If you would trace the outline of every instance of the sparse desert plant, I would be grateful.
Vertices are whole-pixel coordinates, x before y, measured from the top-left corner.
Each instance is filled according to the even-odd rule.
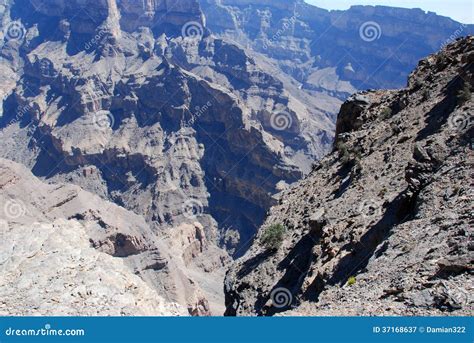
[[[344,142],[340,141],[339,140],[336,144],[336,148],[339,153],[339,156],[343,164],[347,164],[350,160],[351,158],[349,150],[347,146]]]
[[[431,95],[429,90],[428,89],[424,89],[422,92],[422,101],[425,101],[429,100],[429,99]]]
[[[472,92],[471,91],[468,83],[466,82],[465,81],[464,85],[459,91],[457,95],[457,102],[459,106],[461,106],[467,102],[471,100],[472,96]]]
[[[382,110],[381,115],[383,119],[387,119],[391,117],[392,115],[392,109],[388,107],[386,107]]]
[[[353,286],[356,282],[356,278],[354,276],[350,276],[352,277],[349,277],[347,283],[349,286]]]
[[[283,241],[286,231],[286,227],[282,224],[273,224],[266,228],[261,238],[261,242],[263,246],[270,250],[274,250],[278,249],[281,245]]]

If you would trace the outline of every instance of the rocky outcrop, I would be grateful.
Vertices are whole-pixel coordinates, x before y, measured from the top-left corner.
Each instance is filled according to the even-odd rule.
[[[21,75],[14,92],[7,87],[2,126],[14,131],[15,139],[5,132],[5,139],[14,139],[22,151],[3,149],[2,156],[26,163],[36,175],[60,182],[71,182],[142,215],[158,230],[192,222],[197,216],[211,242],[221,241],[232,253],[241,254],[263,220],[267,210],[274,202],[272,196],[281,182],[290,183],[300,178],[303,172],[308,171],[312,160],[326,152],[332,139],[333,124],[328,113],[310,103],[305,106],[307,94],[296,89],[286,80],[280,80],[267,65],[261,65],[238,46],[208,35],[199,7],[195,1],[163,2],[147,2],[144,9],[131,8],[126,1],[97,1],[95,16],[88,16],[86,9],[74,17],[77,23],[68,21],[70,11],[78,8],[79,3],[55,1],[38,8],[40,15],[30,19],[19,48],[9,40],[4,48],[17,52],[13,60],[20,64],[16,71],[13,62],[4,67]],[[141,11],[158,20],[161,12],[182,18],[172,24],[161,17],[159,25],[139,19],[140,27],[134,27],[128,19]],[[26,19],[36,3],[28,4],[19,0],[11,3],[10,15]],[[222,239],[229,228],[235,240]],[[15,125],[29,128],[20,134]],[[190,219],[187,210],[198,213]],[[39,27],[33,39],[27,37]],[[66,33],[58,38],[58,32]]]
[[[3,252],[4,267],[9,267],[16,255],[11,255],[12,247],[28,242],[29,226],[33,227],[35,233],[43,227],[52,228],[62,235],[69,235],[71,230],[79,230],[77,234],[71,235],[83,246],[98,256],[111,256],[100,258],[94,268],[107,270],[107,261],[111,260],[113,264],[123,264],[122,269],[137,278],[166,303],[174,304],[181,309],[188,309],[190,315],[201,315],[222,314],[221,281],[223,277],[223,266],[228,263],[229,257],[207,239],[203,226],[197,223],[171,228],[164,233],[152,229],[143,217],[72,185],[46,184],[37,179],[24,167],[8,160],[0,159],[0,203],[1,207],[0,216],[4,236],[13,235],[14,239],[5,242],[7,248]],[[123,312],[131,314],[152,314],[156,312]],[[61,265],[50,273],[61,273]],[[67,253],[58,246],[59,253]],[[93,308],[99,315],[102,310]],[[34,283],[34,276],[28,275]],[[74,244],[72,238],[67,243]],[[195,274],[200,278],[198,283]],[[92,284],[87,286],[93,288]]]
[[[474,221],[471,208],[474,199],[469,181],[472,176],[473,103],[472,92],[474,85],[474,37],[469,37],[450,45],[439,53],[422,60],[410,76],[407,88],[393,91],[369,91],[351,97],[342,107],[338,120],[335,150],[319,163],[307,178],[279,195],[279,204],[273,207],[254,244],[245,256],[234,263],[227,275],[225,284],[227,315],[469,315],[473,313],[472,286],[472,228]],[[273,243],[268,245],[268,237],[272,237]]]
[[[143,315],[164,316],[189,315],[185,307],[166,299],[170,297],[139,276],[148,268],[146,264],[151,262],[150,252],[163,263],[155,268],[173,274],[175,262],[161,242],[153,242],[148,225],[137,215],[73,186],[47,185],[38,180],[24,167],[7,160],[0,159],[0,270],[0,314],[5,315],[121,315]],[[141,259],[143,264],[134,269],[131,265],[135,259]]]
[[[3,115],[0,119],[1,156],[26,165],[39,179],[56,184],[73,184],[138,216],[146,227],[138,237],[115,231],[116,224],[104,224],[109,234],[92,238],[92,248],[117,258],[122,258],[153,289],[159,290],[167,300],[179,303],[193,314],[220,314],[224,311],[222,288],[223,272],[230,256],[218,246],[225,247],[230,254],[240,256],[248,246],[269,207],[275,203],[273,196],[281,187],[298,179],[308,170],[314,157],[323,155],[330,146],[334,125],[328,112],[321,110],[287,79],[281,80],[271,66],[258,62],[244,50],[228,41],[210,36],[196,1],[148,1],[143,8],[132,6],[126,1],[7,1],[2,21],[10,33],[1,39]],[[101,216],[84,209],[74,220],[100,220]],[[165,243],[157,248],[156,238]],[[171,261],[163,251],[170,251]]]
[[[116,220],[87,206],[67,216],[67,220],[94,222],[103,229],[91,235],[91,248],[114,258],[120,258],[152,289],[169,301],[178,303],[194,315],[221,314],[223,309],[221,280],[230,256],[240,257],[250,245],[269,208],[277,203],[275,194],[310,171],[312,163],[330,151],[334,137],[335,115],[345,97],[355,90],[353,80],[361,80],[360,70],[354,61],[345,64],[342,78],[337,54],[319,57],[314,52],[314,31],[332,23],[327,13],[310,6],[303,8],[316,22],[299,18],[291,8],[302,5],[301,1],[263,1],[255,13],[247,8],[248,1],[200,2],[208,15],[205,19],[197,0],[161,1],[89,0],[5,0],[0,10],[2,29],[0,39],[0,102],[3,115],[0,119],[0,156],[23,164],[45,182],[58,185],[72,184],[99,197],[101,201],[114,204],[141,222],[137,231],[122,230]],[[355,57],[364,58],[376,51],[387,51],[374,44]],[[444,25],[432,25],[437,41],[446,31]],[[348,39],[353,23],[336,34]],[[283,31],[270,29],[277,22],[285,26]],[[291,25],[296,38],[283,34]],[[218,18],[208,11],[211,7],[219,14]],[[321,21],[313,12],[323,13]],[[447,21],[446,27],[453,28],[453,22]],[[226,24],[232,32],[224,32]]]

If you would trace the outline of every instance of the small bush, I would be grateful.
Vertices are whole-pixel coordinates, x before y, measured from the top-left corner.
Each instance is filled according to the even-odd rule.
[[[348,148],[346,144],[341,141],[338,141],[336,144],[336,148],[339,153],[339,156],[343,164],[347,164],[351,159],[350,153]]]
[[[382,110],[381,115],[383,119],[387,119],[391,117],[392,115],[392,110],[388,107],[386,107]]]
[[[458,105],[462,106],[462,105],[471,100],[472,94],[469,86],[468,83],[464,83],[464,85],[462,89],[460,89],[457,95],[457,101]]]
[[[423,89],[422,96],[422,101],[426,101],[429,100],[431,95],[429,90],[425,89],[424,91]]]
[[[355,284],[356,282],[356,278],[353,276],[349,277],[349,278],[347,282],[348,285],[351,286]]]
[[[281,245],[283,241],[286,230],[285,226],[281,224],[274,224],[266,228],[261,238],[261,242],[266,248],[270,250],[274,250],[278,249]]]

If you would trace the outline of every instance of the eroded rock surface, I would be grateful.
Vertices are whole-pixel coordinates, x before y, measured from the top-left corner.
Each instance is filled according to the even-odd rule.
[[[473,139],[474,37],[469,37],[449,46],[444,50],[421,61],[410,77],[408,88],[392,91],[368,91],[352,97],[343,105],[339,115],[334,152],[322,160],[307,178],[280,195],[278,205],[273,207],[254,244],[247,254],[236,262],[229,271],[225,283],[227,315],[473,315],[473,246],[472,183]],[[262,243],[263,234],[273,224],[283,224],[287,229],[278,249],[267,249]]]
[[[238,255],[244,251],[274,200],[272,196],[280,182],[292,183],[308,171],[313,160],[327,152],[332,140],[334,124],[330,113],[307,101],[308,95],[286,80],[281,80],[271,67],[259,63],[236,45],[210,35],[197,1],[152,1],[143,6],[132,6],[126,1],[73,2],[51,1],[10,1],[4,16],[7,26],[18,17],[16,24],[24,27],[22,39],[6,39],[2,51],[4,58],[2,65],[12,76],[5,86],[5,94],[2,138],[7,143],[1,156],[26,164],[38,176],[58,182],[71,182],[142,215],[157,231],[189,223],[189,211],[198,213],[197,219],[203,226],[209,239]]]
[[[253,51],[257,51],[267,56],[279,65],[280,69],[300,82],[300,87],[312,93],[317,97],[321,97],[321,93],[344,99],[358,89],[398,88],[406,84],[406,76],[421,58],[439,50],[447,41],[474,33],[474,26],[458,23],[448,18],[418,9],[407,9],[382,6],[353,6],[348,10],[328,11],[309,4],[302,0],[255,1],[249,0],[199,0],[207,19],[209,28],[214,32],[239,42]]]
[[[114,204],[107,202],[74,186],[47,185],[35,178],[26,168],[8,160],[0,159],[0,276],[0,314],[7,315],[141,315],[164,316],[189,315],[186,307],[166,299],[169,295],[147,283],[140,276],[147,268],[146,264],[137,265],[137,269],[132,268],[133,260],[139,257],[149,264],[152,259],[145,255],[153,244],[154,259],[163,261],[161,265],[156,265],[156,270],[166,269],[174,263],[161,242],[152,242],[149,228],[142,218]]]
[[[249,2],[201,2],[204,14],[197,0],[168,1],[90,0],[2,0],[0,4],[1,29],[0,42],[0,108],[0,156],[23,164],[43,181],[53,184],[50,197],[64,203],[59,213],[45,218],[52,225],[59,219],[78,221],[84,226],[93,250],[120,259],[153,290],[170,302],[177,302],[192,315],[223,314],[222,278],[231,255],[238,257],[246,251],[271,206],[278,203],[274,195],[310,171],[312,163],[330,151],[334,135],[336,114],[345,97],[362,84],[362,71],[353,63],[344,64],[343,73],[338,63],[340,53],[316,53],[313,34],[326,25],[337,28],[336,34],[350,41],[358,28],[358,12],[344,12],[346,27],[331,19],[327,12],[310,7],[304,9],[317,23],[304,19],[293,20],[295,1],[262,1],[256,16],[253,9],[242,14]],[[457,23],[441,20],[429,26],[433,38],[428,45],[414,51],[419,53],[449,38]],[[391,61],[383,71],[387,77],[377,79],[385,85],[415,59],[408,49],[403,49],[403,69]],[[30,204],[35,215],[27,220],[38,221],[49,210],[42,207],[49,195]],[[294,38],[270,28],[277,23],[289,23],[295,27]],[[376,51],[387,51],[376,44],[363,46],[356,57],[364,59]],[[375,11],[377,16],[392,15],[400,21],[420,12]],[[116,220],[129,216],[136,225],[123,225]],[[109,214],[104,207],[113,203],[117,208]],[[80,211],[67,206],[80,203]],[[403,36],[404,32],[396,32],[391,38]],[[209,8],[221,14],[216,18]],[[367,70],[375,72],[374,64]]]

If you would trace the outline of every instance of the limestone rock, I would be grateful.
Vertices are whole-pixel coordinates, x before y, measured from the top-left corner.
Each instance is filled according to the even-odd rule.
[[[407,88],[393,91],[371,91],[353,97],[342,107],[337,129],[339,133],[334,151],[320,162],[308,177],[279,195],[279,204],[273,207],[254,244],[244,257],[236,261],[227,273],[225,284],[227,315],[451,315],[471,315],[473,311],[472,255],[473,199],[471,175],[474,100],[469,96],[474,88],[474,66],[468,61],[474,50],[474,37],[468,37],[452,44],[442,51],[423,60],[412,74]],[[285,224],[287,231],[278,251],[267,251],[259,240],[265,228],[276,223]]]

